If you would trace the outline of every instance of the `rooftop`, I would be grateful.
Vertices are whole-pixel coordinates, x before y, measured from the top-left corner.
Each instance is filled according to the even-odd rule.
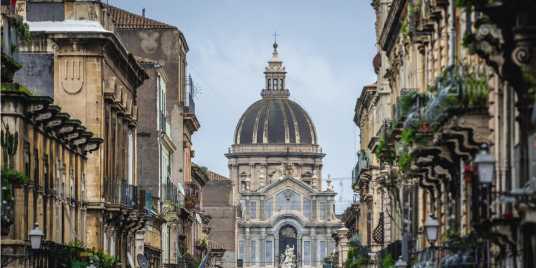
[[[143,15],[138,15],[116,7],[108,5],[109,11],[115,25],[119,29],[167,29],[177,29],[177,27],[161,22],[148,18]]]

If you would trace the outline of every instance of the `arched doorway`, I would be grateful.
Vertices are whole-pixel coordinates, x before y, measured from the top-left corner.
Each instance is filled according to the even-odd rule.
[[[294,254],[296,262],[298,259],[298,238],[296,229],[293,226],[289,225],[285,225],[280,229],[279,234],[279,263],[280,263],[287,247],[287,246],[293,248],[294,248]]]

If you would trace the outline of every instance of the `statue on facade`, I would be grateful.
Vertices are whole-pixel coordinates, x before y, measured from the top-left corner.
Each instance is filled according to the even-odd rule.
[[[294,268],[296,267],[295,263],[294,248],[295,247],[287,245],[284,253],[281,260],[281,268]]]
[[[326,191],[332,192],[334,191],[334,187],[333,182],[330,174],[329,176],[328,174],[327,187]]]

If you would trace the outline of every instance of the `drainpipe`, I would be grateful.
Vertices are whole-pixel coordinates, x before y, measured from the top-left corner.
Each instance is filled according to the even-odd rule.
[[[448,66],[455,64],[456,58],[456,26],[455,19],[454,17],[456,13],[456,9],[455,0],[449,0],[448,16],[449,30],[449,52],[448,50],[449,56]]]

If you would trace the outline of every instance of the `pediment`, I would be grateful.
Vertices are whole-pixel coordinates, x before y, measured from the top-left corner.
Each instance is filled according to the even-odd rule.
[[[273,192],[274,188],[275,190],[279,189],[284,188],[301,189],[304,192],[313,194],[318,192],[306,183],[295,178],[290,176],[287,176],[259,190],[259,192],[263,194]]]

